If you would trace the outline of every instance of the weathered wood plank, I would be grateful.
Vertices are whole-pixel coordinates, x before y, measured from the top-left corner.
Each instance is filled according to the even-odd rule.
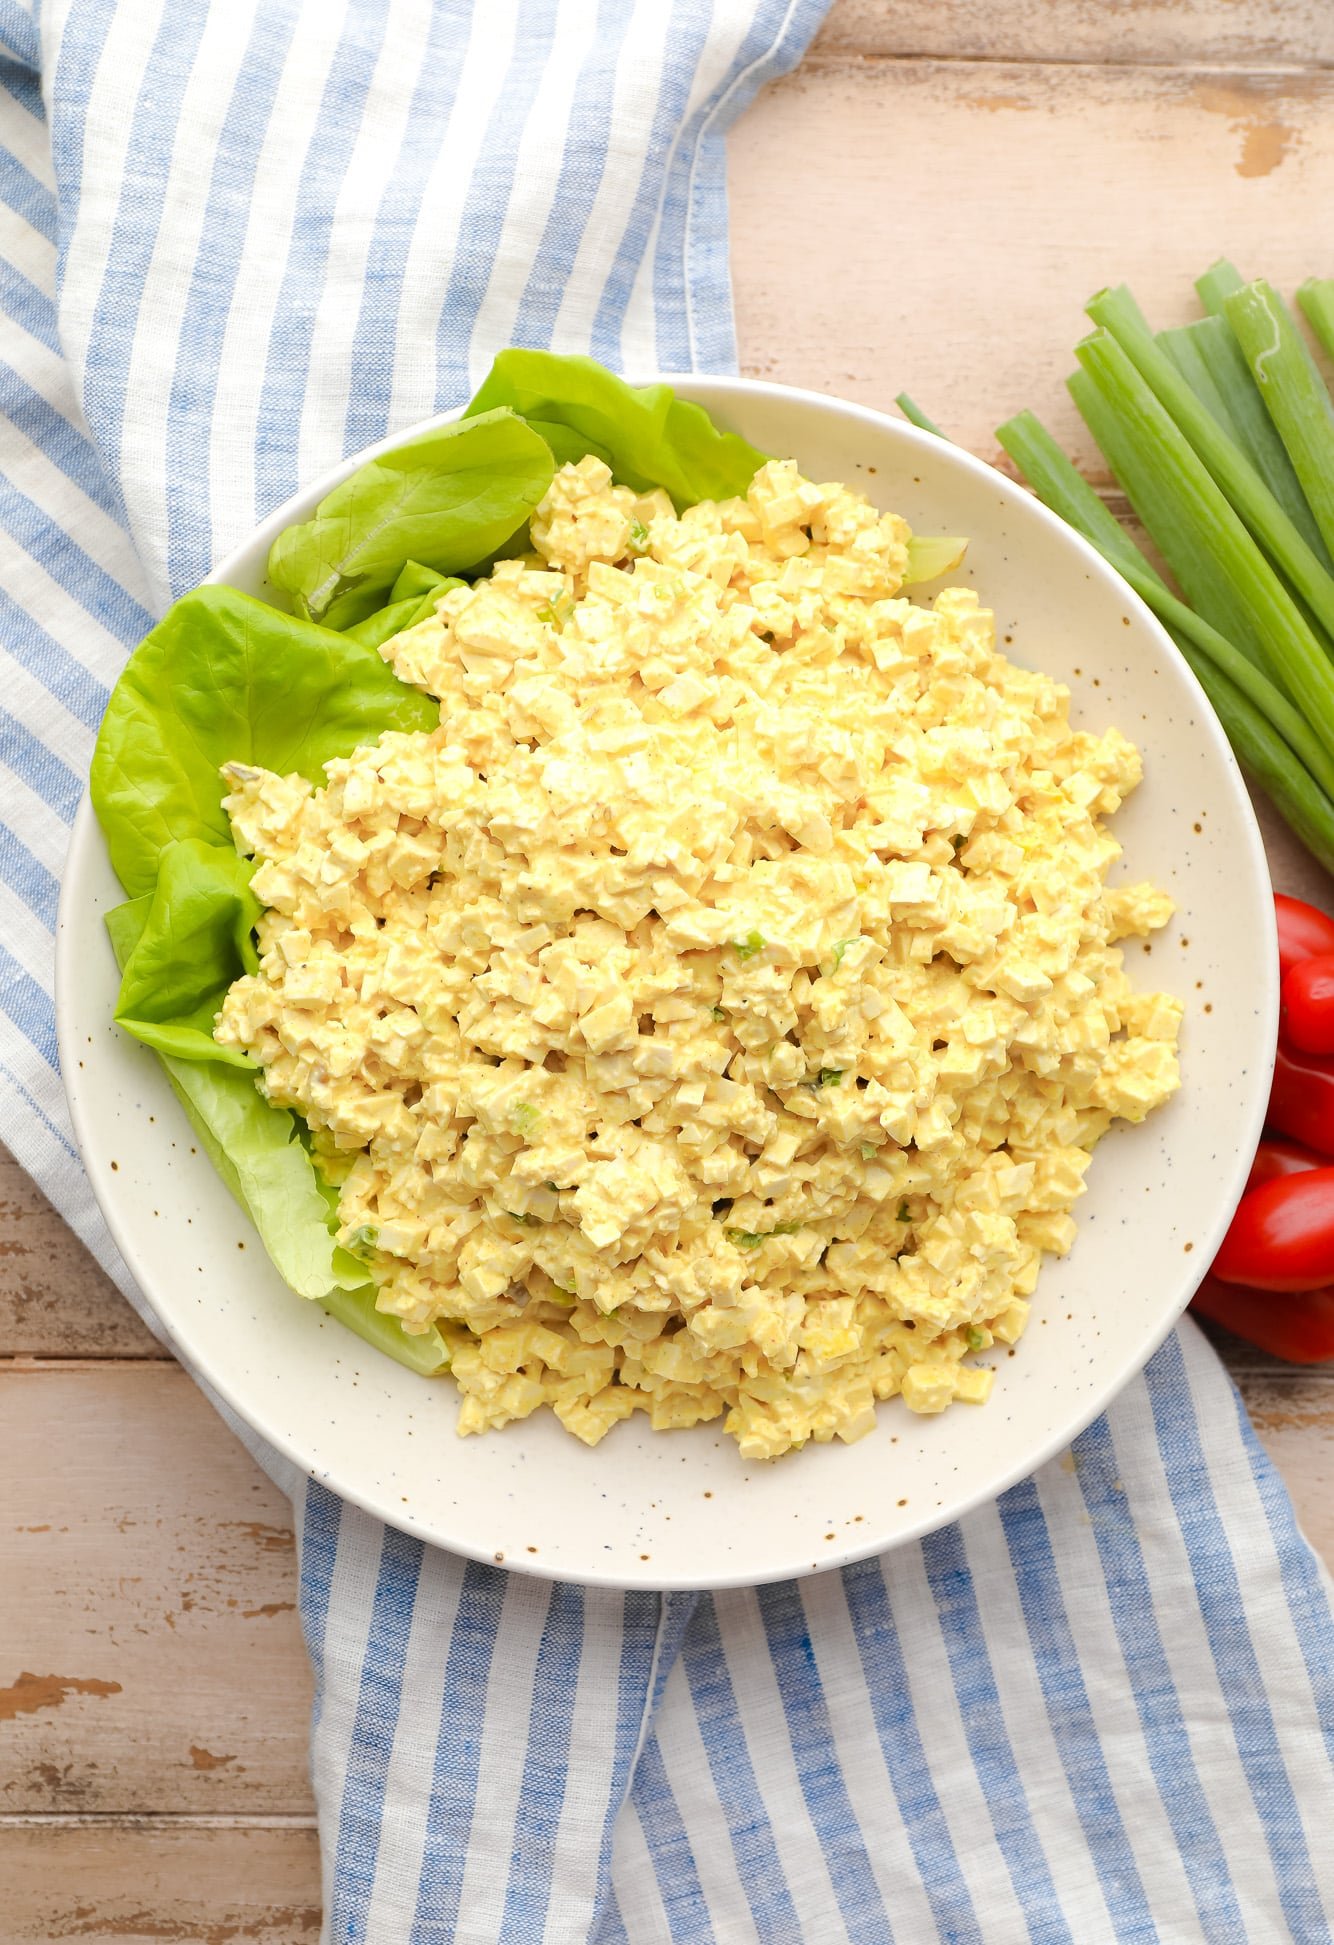
[[[1274,63],[1334,63],[1334,18],[1324,0],[1189,0],[1135,0],[1133,5],[1109,5],[1106,0],[949,0],[837,0],[813,50],[814,59],[833,51],[875,56],[931,56],[939,58],[1159,64],[1200,62],[1252,66]]]
[[[306,1747],[311,1678],[295,1616],[294,1549],[290,1509],[178,1366],[144,1362],[0,1371],[0,1464],[7,1482],[0,1536],[0,1812],[286,1812],[309,1809]]]
[[[317,1839],[312,1827],[180,1826],[153,1822],[82,1821],[73,1817],[38,1825],[0,1825],[0,1925],[6,1945],[57,1945],[64,1941],[94,1941],[94,1945],[298,1945],[319,1935],[320,1895]]]
[[[1064,390],[1088,295],[1106,283],[1128,280],[1158,325],[1195,315],[1191,279],[1222,251],[1289,290],[1305,275],[1330,268],[1316,223],[1294,219],[1334,201],[1334,72],[1221,74],[1217,71],[844,58],[810,64],[760,98],[731,137],[734,284],[744,369],[885,407],[904,388],[955,438],[986,457],[995,457],[994,426],[1025,405],[1038,412],[1094,478],[1103,470]],[[1134,9],[1104,9],[1118,23]]]
[[[1251,1371],[1238,1361],[1233,1372],[1259,1437],[1284,1478],[1302,1528],[1317,1553],[1334,1571],[1334,1394],[1326,1371],[1287,1367]]]
[[[0,1147],[0,1356],[67,1357],[169,1356],[139,1320],[113,1284],[6,1150]]]

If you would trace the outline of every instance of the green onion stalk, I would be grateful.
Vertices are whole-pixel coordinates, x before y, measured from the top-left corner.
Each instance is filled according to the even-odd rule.
[[[1158,617],[1202,685],[1242,766],[1318,861],[1334,872],[1334,402],[1298,319],[1273,286],[1220,259],[1196,281],[1204,317],[1155,334],[1125,286],[1100,290],[1086,307],[1096,329],[1078,345],[1069,391],[1107,465],[1172,576],[1168,582],[1032,413],[1021,411],[998,429],[999,442],[1043,502],[1088,540]],[[1334,278],[1311,278],[1296,293],[1300,310],[1318,346],[1334,359]],[[938,431],[913,400],[900,396],[899,405],[914,424]]]
[[[1165,411],[1177,436],[1192,448],[1246,527],[1300,595],[1326,631],[1334,634],[1334,581],[1283,510],[1245,454],[1228,437],[1156,344],[1129,290],[1124,286],[1099,292],[1086,306],[1089,316],[1115,340]]]
[[[1224,310],[1271,420],[1290,458],[1304,497],[1327,549],[1334,548],[1334,407],[1314,359],[1282,297],[1265,280],[1256,280],[1228,297]]]
[[[1334,802],[1315,780],[1301,756],[1321,753],[1306,735],[1302,717],[1237,649],[1172,593],[1093,488],[1079,474],[1050,433],[1031,412],[1020,413],[998,429],[998,439],[1042,502],[1090,541],[1162,621],[1208,697],[1243,768],[1270,799],[1312,854],[1334,872]]]

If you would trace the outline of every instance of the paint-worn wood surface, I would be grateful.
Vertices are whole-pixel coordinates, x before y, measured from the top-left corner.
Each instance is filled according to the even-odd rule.
[[[993,459],[995,425],[1025,405],[1036,411],[1097,479],[1103,468],[1063,388],[1089,294],[1125,278],[1157,324],[1195,315],[1192,281],[1220,253],[1288,288],[1318,269],[1322,227],[1314,215],[1334,198],[1334,70],[1253,65],[1127,65],[1122,25],[1153,11],[1136,7],[988,6],[921,8],[939,22],[987,15],[993,41],[1012,13],[1026,26],[1010,38],[1016,58],[904,59],[857,52],[828,40],[791,79],[760,102],[733,135],[734,175],[750,192],[735,204],[733,260],[742,359],[749,370],[884,407],[905,388],[954,439]],[[1035,15],[1103,17],[1112,36],[1104,63],[1073,58],[1062,42],[1060,61],[1026,59]],[[1211,5],[1221,29],[1243,12],[1278,18],[1289,9]],[[890,4],[858,11],[887,21],[899,11]]]
[[[0,1630],[6,1638],[19,1621],[18,1665],[0,1664],[0,1809],[5,1813],[278,1813],[308,1809],[305,1718],[310,1688],[294,1617],[293,1537],[289,1507],[173,1361],[38,1361],[0,1371],[0,1409],[7,1477],[4,1530],[0,1532]]]
[[[314,1825],[291,1819],[242,1822],[221,1818],[171,1822],[161,1819],[83,1819],[71,1816],[0,1826],[0,1934],[7,1945],[63,1945],[64,1940],[107,1945],[290,1945],[316,1940],[319,1931],[318,1860]]]
[[[743,368],[883,405],[904,386],[971,448],[994,458],[993,425],[1031,404],[1087,455],[1062,389],[1085,295],[1102,282],[1127,277],[1161,322],[1189,315],[1189,279],[1221,250],[1287,284],[1334,264],[1313,259],[1334,189],[1334,17],[1322,0],[1147,0],[1111,9],[1091,0],[838,0],[810,61],[753,108],[732,143],[735,283]],[[296,1624],[292,1529],[285,1504],[16,1168],[0,1158],[0,1941],[241,1941],[289,1945],[318,1934],[318,1868],[304,1755],[310,1681]],[[1284,1473],[1313,1542],[1334,1560],[1334,1373],[1288,1371],[1234,1345],[1225,1347],[1260,1434]],[[1332,892],[1269,819],[1265,828],[1279,882],[1330,901]]]

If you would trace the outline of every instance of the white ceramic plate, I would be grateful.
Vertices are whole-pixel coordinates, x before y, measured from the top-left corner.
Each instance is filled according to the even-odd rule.
[[[100,918],[121,896],[86,800],[75,827],[58,924],[59,1045],[78,1138],[97,1195],[122,1254],[185,1357],[257,1431],[312,1475],[392,1524],[467,1555],[540,1574],[622,1586],[715,1587],[803,1575],[897,1545],[958,1517],[1059,1453],[1145,1363],[1190,1298],[1236,1203],[1264,1116],[1277,1011],[1275,928],[1263,850],[1240,776],[1208,703],[1162,630],[1099,557],[1027,495],[980,462],[895,420],[817,395],[735,380],[691,378],[672,382],[766,451],[795,456],[809,475],[856,483],[919,530],[970,535],[964,578],[976,583],[1012,656],[1070,684],[1078,723],[1118,726],[1142,748],[1147,778],[1113,826],[1126,851],[1116,876],[1166,884],[1178,904],[1177,920],[1147,948],[1129,947],[1132,974],[1185,998],[1182,1093],[1141,1128],[1115,1130],[1096,1151],[1072,1254],[1043,1268],[1028,1336],[1000,1365],[991,1403],[921,1419],[894,1401],[859,1445],[811,1447],[771,1465],[746,1466],[715,1428],[654,1435],[637,1416],[589,1451],[545,1414],[485,1438],[455,1438],[456,1391],[398,1367],[290,1292],[265,1260],[250,1226],[202,1154],[152,1055],[112,1025],[117,976]],[[263,596],[269,544],[368,454],[309,486],[271,518],[212,577]]]

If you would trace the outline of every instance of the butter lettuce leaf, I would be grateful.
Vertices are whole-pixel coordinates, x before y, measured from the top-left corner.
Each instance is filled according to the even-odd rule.
[[[555,468],[551,451],[539,434],[511,411],[498,408],[431,430],[360,467],[320,502],[312,519],[287,528],[274,543],[267,567],[272,584],[287,594],[296,613],[339,630],[357,624],[383,606],[406,562],[414,561],[445,575],[478,565],[522,527],[548,488]]]
[[[433,602],[451,588],[465,584],[456,576],[447,576],[418,561],[409,559],[398,573],[390,592],[390,601],[395,602],[414,596],[430,597]]]
[[[161,852],[173,841],[195,838],[233,849],[220,769],[226,761],[250,762],[282,774],[296,772],[317,784],[325,762],[389,731],[428,731],[440,721],[438,703],[401,682],[373,647],[278,611],[229,587],[205,586],[177,601],[134,652],[116,684],[96,743],[90,793],[119,879],[131,898],[154,891]]]
[[[343,631],[344,638],[370,648],[377,649],[392,638],[428,616],[433,609],[433,601],[418,595],[390,603]]]
[[[665,487],[679,511],[699,501],[743,496],[767,456],[735,434],[718,429],[702,407],[680,399],[665,383],[635,388],[590,358],[511,348],[499,353],[486,380],[468,407],[469,416],[508,406],[542,435],[560,464],[593,453],[609,464],[617,480],[639,492]]]
[[[165,1071],[203,1147],[223,1181],[253,1221],[266,1250],[285,1281],[302,1297],[321,1298],[350,1281],[365,1281],[361,1265],[353,1273],[343,1266],[354,1261],[338,1248],[329,1226],[327,1203],[313,1163],[292,1114],[271,1104],[259,1093],[253,1073],[212,1061],[182,1060],[159,1051]],[[146,930],[153,900],[141,897],[113,909],[104,920],[118,964],[127,970]]]
[[[377,649],[394,636],[432,615],[438,598],[451,588],[464,585],[457,577],[446,577],[416,562],[408,561],[398,576],[391,591],[389,603],[366,618],[342,631],[347,639]]]
[[[253,1071],[253,1063],[241,1050],[220,1046],[212,1037],[214,1021],[229,986],[244,973],[256,971],[258,963],[252,932],[262,910],[249,885],[254,865],[234,851],[193,838],[173,842],[164,848],[154,892],[134,904],[142,908],[143,926],[124,965],[115,1018],[128,1032],[158,1051],[182,1059],[215,1061]]]
[[[373,1347],[420,1374],[429,1377],[439,1375],[448,1369],[450,1358],[449,1350],[438,1330],[432,1326],[421,1334],[408,1333],[396,1318],[375,1309],[376,1289],[375,1284],[364,1284],[354,1289],[335,1288],[320,1299],[322,1308]]]

